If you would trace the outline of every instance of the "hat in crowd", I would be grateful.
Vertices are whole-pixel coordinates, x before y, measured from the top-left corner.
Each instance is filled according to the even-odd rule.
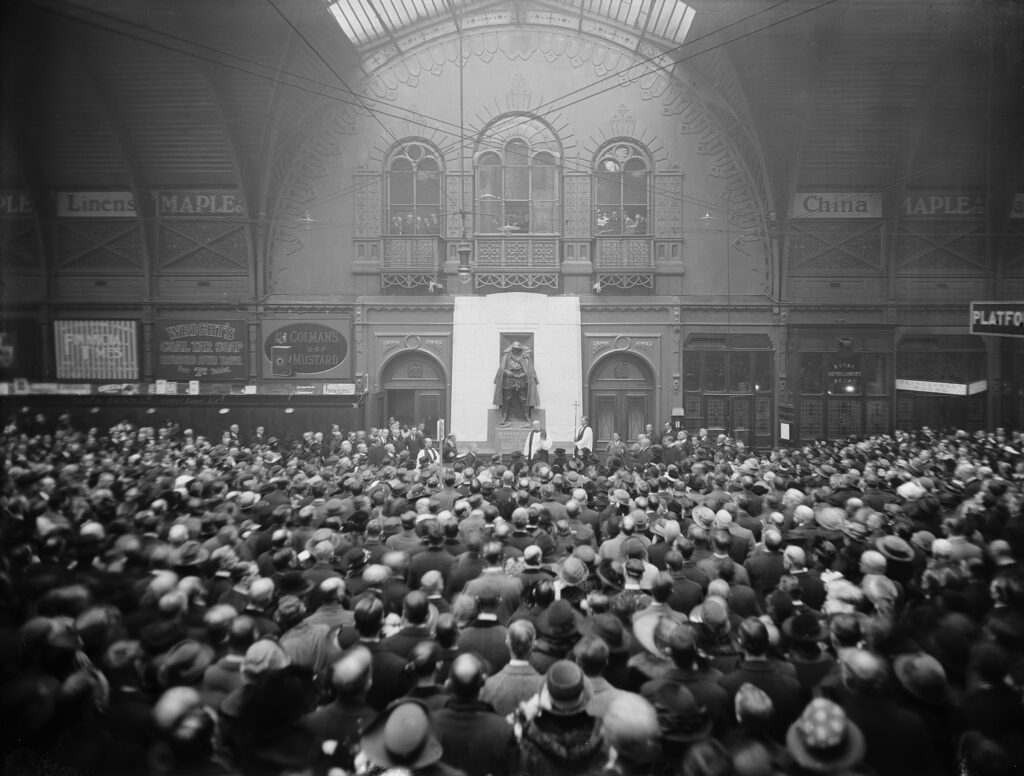
[[[209,558],[210,552],[197,541],[193,540],[187,540],[172,552],[172,565],[178,567],[187,567],[198,566],[206,562]]]
[[[202,680],[205,671],[212,663],[215,657],[213,648],[193,639],[188,639],[178,643],[158,659],[157,676],[160,683],[163,687],[198,684]]]
[[[629,652],[632,642],[632,637],[629,631],[623,626],[622,622],[616,615],[609,613],[599,613],[586,620],[581,630],[588,634],[603,639],[612,654],[621,654]]]
[[[823,529],[827,531],[842,531],[846,521],[846,516],[844,511],[837,507],[827,507],[822,509],[816,514],[815,519],[818,525]]]
[[[624,505],[628,505],[630,498],[628,492],[623,489],[615,489],[611,495],[613,500],[618,503]]]
[[[277,582],[278,592],[280,597],[289,596],[301,597],[309,593],[314,587],[313,582],[304,576],[301,571],[290,571],[281,575]]]
[[[250,491],[244,491],[238,497],[238,504],[241,510],[248,510],[255,506],[259,502],[261,498],[260,494]]]
[[[591,692],[578,665],[568,660],[559,660],[548,669],[540,695],[539,703],[541,708],[552,714],[560,716],[571,716],[584,711],[591,697]]]
[[[594,563],[597,557],[595,550],[589,545],[578,545],[573,551],[573,555],[581,560],[588,567]]]
[[[797,721],[790,725],[786,738],[787,750],[799,766],[806,770],[817,773],[836,773],[859,763],[864,756],[866,749],[864,736],[856,724],[849,720],[841,707],[832,701],[822,698],[816,698],[809,703]]]
[[[870,532],[865,524],[858,522],[850,522],[841,529],[842,533],[853,541],[864,542],[868,537]]]
[[[438,762],[443,757],[443,749],[433,730],[427,710],[418,699],[402,698],[392,703],[363,730],[360,747],[368,759],[374,764],[382,767],[418,770]]]
[[[563,582],[571,586],[578,586],[583,584],[588,579],[588,570],[585,564],[578,557],[570,556],[565,560],[560,571],[559,575]]]
[[[576,637],[580,635],[572,607],[567,601],[561,599],[554,602],[543,612],[538,616],[536,624],[537,630],[544,637],[561,640]]]
[[[901,685],[915,698],[931,704],[940,704],[946,701],[949,695],[949,687],[945,671],[939,661],[928,653],[902,654],[895,658],[893,665],[895,674]]]
[[[658,689],[651,700],[657,712],[662,739],[673,742],[688,743],[708,738],[712,727],[712,719],[706,707],[699,704],[691,691],[682,685],[666,681]]]
[[[926,492],[924,488],[914,481],[909,481],[903,483],[897,487],[897,494],[907,501],[913,501],[923,496]]]
[[[804,611],[784,621],[781,629],[790,640],[808,643],[814,643],[824,641],[828,638],[828,630],[823,621],[809,611]]]
[[[652,611],[634,618],[632,626],[633,635],[641,646],[652,654],[663,655],[665,647],[669,646],[671,640],[678,630],[690,630],[679,620],[656,611]]]
[[[1013,565],[1016,563],[1011,545],[1005,540],[999,539],[991,542],[988,547],[993,563],[998,568]]]
[[[919,549],[926,554],[930,554],[935,538],[934,534],[929,531],[922,530],[914,533],[911,538],[911,544]]]
[[[697,606],[691,616],[691,620],[701,623],[710,631],[729,630],[730,624],[728,606],[724,599],[717,596],[708,596],[703,603]]]
[[[691,515],[694,521],[706,529],[711,527],[714,520],[715,514],[710,508],[703,505],[698,505],[693,508]]]
[[[876,546],[878,550],[887,560],[897,562],[911,562],[914,558],[914,553],[912,548],[906,541],[899,537],[890,535],[886,535],[876,540]]]

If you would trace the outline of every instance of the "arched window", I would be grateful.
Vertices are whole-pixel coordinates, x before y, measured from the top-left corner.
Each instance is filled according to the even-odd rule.
[[[602,151],[598,156],[595,174],[595,219],[594,234],[602,236],[649,234],[649,222],[650,171],[646,154],[635,145],[627,141],[616,141]]]
[[[558,232],[560,206],[557,144],[550,130],[538,120],[517,116],[508,118],[491,127],[485,135],[491,148],[477,153],[475,162],[476,178],[476,206],[475,231],[479,233],[535,234]]]
[[[403,143],[395,152],[390,161],[387,174],[388,218],[388,234],[395,235],[426,234],[441,234],[440,202],[441,198],[441,167],[437,153],[423,142],[409,141]]]

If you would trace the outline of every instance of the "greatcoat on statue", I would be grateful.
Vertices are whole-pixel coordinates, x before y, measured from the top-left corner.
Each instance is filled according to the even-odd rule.
[[[501,409],[503,422],[507,422],[511,416],[528,421],[532,419],[532,411],[539,403],[537,386],[538,382],[529,349],[517,341],[507,347],[502,355],[498,371],[494,380],[495,386],[493,403]]]

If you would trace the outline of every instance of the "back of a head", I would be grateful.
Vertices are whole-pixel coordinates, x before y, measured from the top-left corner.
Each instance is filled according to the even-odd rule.
[[[660,603],[666,603],[672,595],[673,589],[673,581],[671,576],[668,572],[662,571],[657,576],[651,587],[651,593],[655,602]]]
[[[433,641],[421,641],[415,645],[409,654],[405,668],[407,672],[418,678],[429,678],[434,675],[441,657],[440,649],[437,643]]]
[[[406,594],[403,603],[403,616],[407,622],[413,625],[421,625],[425,623],[429,616],[429,600],[426,594],[420,590],[414,590]]]
[[[525,660],[529,657],[536,639],[536,629],[532,622],[526,619],[514,620],[508,625],[507,640],[511,657],[515,659]]]
[[[840,658],[841,674],[843,682],[850,691],[859,695],[874,695],[882,691],[888,680],[888,668],[885,659],[871,651],[858,648],[852,648],[843,652]]]
[[[778,551],[782,544],[782,534],[777,530],[773,529],[769,529],[764,532],[763,538],[766,549],[773,552]]]
[[[603,716],[602,727],[602,734],[608,744],[614,748],[623,763],[651,764],[658,761],[660,753],[657,743],[661,732],[657,712],[653,705],[642,696],[632,693],[622,693],[614,698]]]
[[[451,665],[449,675],[449,686],[453,695],[460,700],[475,700],[486,678],[486,673],[482,660],[474,653],[464,653],[457,656]]]
[[[366,692],[369,688],[372,675],[372,655],[365,647],[357,645],[350,650],[332,665],[331,684],[338,697],[352,697]]]
[[[454,647],[458,641],[459,633],[458,623],[453,615],[449,612],[445,612],[438,616],[435,628],[435,633],[439,646],[443,649]]]
[[[256,636],[256,623],[254,619],[247,615],[243,615],[236,617],[232,622],[228,634],[228,645],[229,649],[238,654],[243,654],[253,642]]]
[[[741,622],[738,630],[741,647],[752,656],[762,656],[766,654],[769,646],[769,635],[765,624],[755,617],[748,617]]]
[[[596,636],[586,636],[577,643],[573,650],[575,660],[587,677],[596,677],[602,675],[607,667],[610,653],[608,644],[602,639]]]
[[[500,543],[491,541],[487,543],[483,548],[483,557],[486,563],[492,566],[497,566],[501,564],[503,557],[503,549]]]
[[[381,600],[375,596],[369,595],[357,601],[353,613],[355,625],[361,637],[368,638],[373,638],[379,635],[385,612],[385,607]]]

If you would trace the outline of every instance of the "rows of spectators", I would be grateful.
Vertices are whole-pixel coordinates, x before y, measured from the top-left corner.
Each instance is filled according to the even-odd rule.
[[[905,433],[779,449],[752,456],[730,443],[662,456],[670,436],[641,462],[568,457],[560,449],[547,461],[470,455],[437,464],[402,452],[402,435],[388,436],[386,457],[367,456],[389,432],[309,434],[291,444],[260,434],[242,443],[234,429],[217,443],[172,427],[75,430],[70,424],[23,426],[14,421],[5,429],[0,524],[0,771],[10,774],[406,774],[740,776],[823,774],[993,776],[1018,772],[1024,760],[1024,437],[1011,433]]]

